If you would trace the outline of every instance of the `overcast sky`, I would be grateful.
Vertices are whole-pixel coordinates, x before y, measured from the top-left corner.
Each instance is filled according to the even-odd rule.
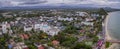
[[[73,5],[71,6],[78,5],[82,5],[89,6],[102,7],[107,7],[120,8],[120,0],[0,0],[0,7],[13,6],[47,6],[47,5],[51,6],[55,6],[68,5]]]

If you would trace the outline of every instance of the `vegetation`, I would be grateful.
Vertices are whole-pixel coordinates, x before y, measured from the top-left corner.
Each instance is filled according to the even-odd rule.
[[[110,42],[106,42],[105,46],[106,48],[110,47],[111,43]]]
[[[62,31],[65,33],[72,34],[78,34],[78,33],[75,27],[71,25],[69,25],[65,28],[66,29]]]
[[[92,49],[92,47],[88,45],[87,45],[84,43],[78,43],[71,49]]]

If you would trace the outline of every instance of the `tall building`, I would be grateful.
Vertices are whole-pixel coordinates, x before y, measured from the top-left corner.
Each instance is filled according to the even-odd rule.
[[[8,33],[6,32],[8,31],[7,28],[10,27],[7,22],[4,22],[0,24],[0,34]]]

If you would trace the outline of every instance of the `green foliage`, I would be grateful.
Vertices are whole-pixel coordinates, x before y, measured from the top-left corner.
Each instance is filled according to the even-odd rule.
[[[95,37],[95,35],[91,33],[87,33],[86,35],[91,38]]]
[[[96,36],[93,38],[93,43],[96,43],[97,42],[99,38]]]
[[[101,7],[99,11],[97,11],[101,14],[99,15],[108,15],[106,11],[102,8]]]
[[[84,43],[76,43],[76,45],[70,49],[92,49],[92,47],[88,45],[87,45]]]
[[[111,43],[110,42],[106,42],[105,46],[106,48],[110,47]]]
[[[28,45],[29,49],[36,49],[38,48],[33,45]]]
[[[78,34],[77,30],[74,26],[68,25],[70,26],[67,26],[65,30],[63,30],[64,33],[73,34]]]
[[[71,47],[75,42],[76,40],[77,42],[77,38],[68,36],[67,38],[66,36],[65,40],[64,38],[62,43],[61,41],[61,45],[68,47]]]

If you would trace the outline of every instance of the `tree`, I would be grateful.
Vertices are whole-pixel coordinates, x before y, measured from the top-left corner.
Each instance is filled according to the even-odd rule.
[[[76,28],[73,26],[69,25],[65,28],[66,29],[62,31],[65,33],[74,34],[77,34],[78,33]]]
[[[101,14],[99,15],[108,15],[106,11],[102,8],[101,7],[99,11],[97,11]]]
[[[87,45],[84,43],[77,43],[76,45],[71,48],[72,49],[92,49],[92,47],[88,45]]]
[[[65,41],[61,42],[61,45],[68,47],[74,46],[73,45],[77,40],[77,38],[69,36],[67,36],[64,40]]]
[[[27,46],[31,49],[38,49],[33,45],[29,45]]]
[[[106,49],[107,48],[112,44],[110,42],[106,42],[105,45]]]
[[[93,38],[93,43],[96,43],[97,42],[99,38],[96,36]]]

